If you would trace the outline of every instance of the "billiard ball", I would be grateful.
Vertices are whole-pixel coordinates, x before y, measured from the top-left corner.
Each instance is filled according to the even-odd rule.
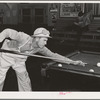
[[[98,61],[97,66],[100,67],[100,62],[99,63]]]
[[[94,72],[94,70],[92,69],[88,70],[91,72]]]
[[[62,64],[58,64],[59,67],[62,67]]]

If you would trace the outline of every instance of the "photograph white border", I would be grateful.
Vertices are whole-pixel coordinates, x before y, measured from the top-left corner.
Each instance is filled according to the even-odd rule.
[[[64,91],[58,92],[36,92],[32,91],[34,92],[0,92],[0,99],[93,99],[97,100],[95,99],[100,99],[100,92],[69,92],[71,91],[63,92]],[[46,1],[48,0],[44,1],[32,1],[34,0],[30,1],[6,1],[2,0],[4,1],[0,1],[0,3],[84,3],[84,1],[74,1],[76,0],[72,1],[58,1],[60,0],[56,1]],[[100,3],[100,1],[85,1],[85,3]]]

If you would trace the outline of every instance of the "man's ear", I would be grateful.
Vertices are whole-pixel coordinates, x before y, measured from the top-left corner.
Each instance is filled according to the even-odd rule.
[[[37,37],[35,39],[36,41],[40,41],[38,40],[41,38]]]

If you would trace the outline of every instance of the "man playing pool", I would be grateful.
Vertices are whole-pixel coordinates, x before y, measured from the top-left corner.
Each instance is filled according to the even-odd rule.
[[[47,44],[48,38],[52,38],[48,35],[50,35],[49,31],[44,28],[37,28],[32,36],[30,36],[27,34],[23,32],[19,32],[15,30],[11,29],[7,29],[3,30],[0,34],[0,42],[4,41],[2,46],[1,49],[15,51],[20,52],[18,53],[34,54],[38,52],[44,55],[49,57],[56,58],[55,61],[68,64],[80,65],[85,66],[85,65],[86,64],[81,61],[74,61],[70,59],[56,53],[51,52],[45,45]],[[26,69],[25,62],[26,61],[28,56],[23,55],[13,54],[5,52],[0,52],[0,90],[1,92],[4,84],[4,82],[6,75],[6,74],[9,68],[11,67],[15,70],[17,77],[18,81],[18,85],[19,91],[32,91],[30,79],[28,73]],[[8,39],[9,38],[11,39]]]

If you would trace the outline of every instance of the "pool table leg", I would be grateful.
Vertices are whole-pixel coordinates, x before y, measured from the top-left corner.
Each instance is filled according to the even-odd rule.
[[[41,75],[42,77],[46,77],[46,68],[41,68]]]
[[[48,86],[49,80],[49,77],[46,72],[48,70],[45,68],[41,68],[41,80],[42,86],[45,90]]]

